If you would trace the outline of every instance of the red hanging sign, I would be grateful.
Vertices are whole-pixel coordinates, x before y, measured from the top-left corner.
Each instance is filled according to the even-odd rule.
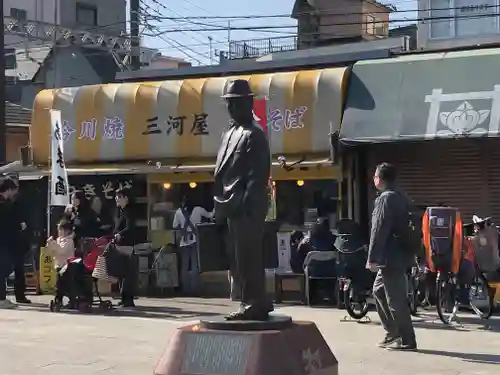
[[[268,133],[267,118],[267,100],[268,99],[265,98],[261,99],[254,99],[253,107],[253,111],[254,119],[262,128],[266,133],[267,135]]]

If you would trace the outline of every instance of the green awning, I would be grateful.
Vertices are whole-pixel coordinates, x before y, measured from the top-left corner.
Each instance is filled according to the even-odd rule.
[[[483,49],[457,52],[401,56],[390,59],[357,62],[352,70],[340,134],[341,143],[348,144],[390,142],[405,140],[422,140],[440,138],[480,137],[485,136],[499,137],[500,113],[500,49]]]

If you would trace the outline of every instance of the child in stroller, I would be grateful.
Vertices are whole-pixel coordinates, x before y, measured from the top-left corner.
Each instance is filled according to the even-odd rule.
[[[59,311],[63,306],[63,298],[68,296],[69,300],[68,308],[76,308],[80,310],[87,311],[91,306],[93,302],[93,293],[92,272],[95,266],[97,259],[103,252],[105,247],[109,241],[105,239],[92,240],[88,252],[85,248],[80,252],[75,251],[73,227],[71,222],[63,220],[58,226],[58,236],[57,241],[50,237],[47,242],[47,247],[53,255],[56,266],[57,276],[55,299],[50,303],[50,311]],[[97,292],[99,298],[100,306],[109,308],[111,304],[101,300],[100,296]]]

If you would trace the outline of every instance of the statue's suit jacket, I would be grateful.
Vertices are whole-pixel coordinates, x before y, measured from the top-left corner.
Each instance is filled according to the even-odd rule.
[[[264,219],[268,211],[268,184],[271,160],[268,138],[264,131],[257,125],[253,124],[246,127],[234,125],[223,134],[220,148],[218,154],[214,177],[214,194],[216,218],[231,218],[241,214],[250,215],[257,218],[262,217]]]

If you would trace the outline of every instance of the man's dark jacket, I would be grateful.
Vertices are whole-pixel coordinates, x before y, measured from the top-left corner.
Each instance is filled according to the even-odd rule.
[[[410,250],[403,248],[401,239],[398,236],[404,235],[408,227],[408,221],[411,203],[407,196],[401,190],[393,188],[387,188],[379,194],[375,201],[372,216],[370,242],[369,246],[368,263],[379,267],[400,268],[405,268],[409,266],[412,258]]]
[[[16,213],[15,208],[12,202],[1,197],[0,198],[0,252],[7,253],[12,256],[18,245],[20,230],[18,219]]]
[[[140,242],[139,241],[136,224],[136,218],[137,218],[134,205],[130,204],[123,209],[119,209],[116,217],[115,218],[115,224],[113,232],[113,235],[120,234],[120,239],[117,243],[117,245],[124,246],[133,246]]]
[[[21,199],[22,197],[18,196],[16,200],[11,203],[11,207],[13,211],[13,219],[17,224],[16,228],[17,238],[16,248],[14,249],[17,255],[23,256],[28,251],[30,246],[31,232],[31,227],[29,219],[29,213],[28,208],[25,202]],[[22,230],[21,223],[25,223],[28,227],[24,230]]]

